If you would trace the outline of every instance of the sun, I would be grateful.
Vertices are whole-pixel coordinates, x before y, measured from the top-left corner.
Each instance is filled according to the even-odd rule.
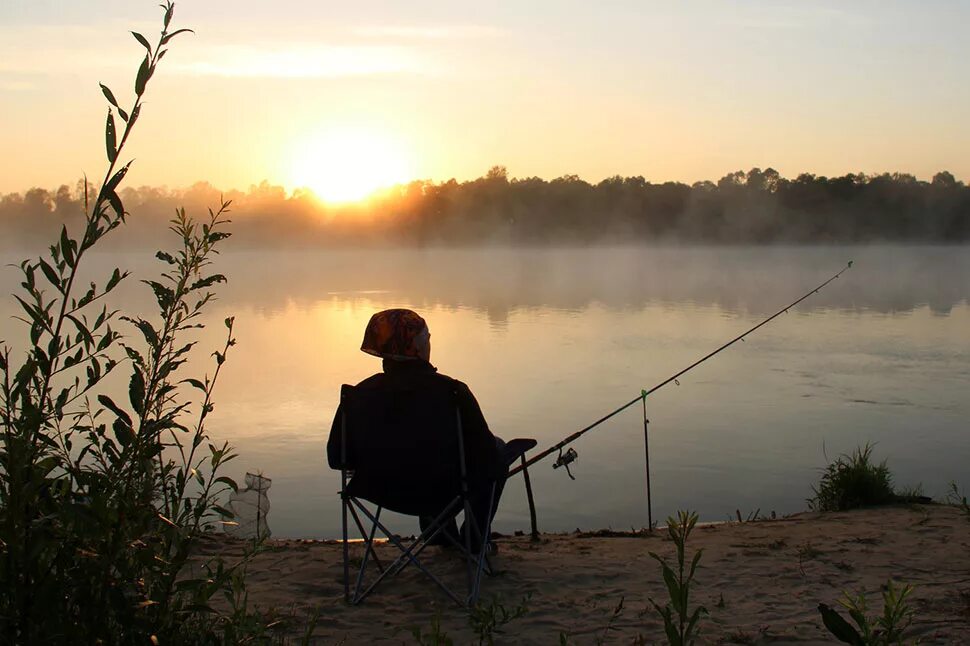
[[[381,188],[408,181],[411,177],[410,167],[402,146],[391,137],[372,130],[358,129],[341,129],[322,132],[308,137],[299,143],[292,158],[291,183],[294,187],[305,187],[310,189],[322,200],[329,203],[347,203],[363,200]]]

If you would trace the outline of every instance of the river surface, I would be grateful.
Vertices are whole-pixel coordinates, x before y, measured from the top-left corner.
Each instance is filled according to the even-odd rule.
[[[209,311],[200,347],[217,350],[226,316],[235,316],[238,345],[232,350],[217,390],[210,434],[235,446],[240,456],[226,467],[240,482],[245,471],[261,471],[271,479],[269,523],[275,537],[334,537],[339,535],[338,474],[326,468],[325,447],[341,383],[355,383],[380,369],[380,360],[358,351],[363,331],[372,312],[391,307],[413,308],[427,318],[433,335],[433,362],[440,371],[467,382],[477,397],[494,433],[503,437],[535,437],[543,449],[652,387],[803,294],[854,260],[854,268],[818,294],[648,399],[653,515],[659,522],[678,509],[696,509],[703,520],[804,510],[821,468],[831,459],[869,441],[903,487],[920,485],[927,495],[943,497],[951,480],[970,487],[970,247],[636,247],[546,250],[508,249],[396,251],[227,251],[214,266],[230,278]],[[574,482],[548,459],[531,470],[542,531],[646,526],[643,413],[636,405],[578,440]],[[496,523],[498,531],[528,530],[528,511],[520,476],[508,483]],[[117,264],[134,268],[133,278],[149,277],[158,264],[147,254],[92,257],[93,274]],[[131,279],[119,291],[114,305],[148,313],[150,293]],[[14,302],[3,300],[3,339],[15,337]],[[0,278],[5,295],[13,291],[17,273],[6,268]]]

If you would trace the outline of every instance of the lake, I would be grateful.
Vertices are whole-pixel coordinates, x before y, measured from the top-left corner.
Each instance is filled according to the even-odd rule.
[[[970,489],[970,256],[968,247],[874,247],[655,247],[358,251],[229,251],[218,258],[216,268],[230,277],[209,312],[210,327],[200,336],[205,349],[217,349],[225,316],[236,316],[237,341],[219,383],[210,429],[215,440],[229,439],[241,456],[226,468],[234,478],[258,469],[271,478],[269,523],[275,537],[337,537],[340,531],[339,474],[326,468],[325,446],[341,383],[355,383],[380,369],[380,360],[359,351],[363,330],[372,312],[391,307],[411,307],[427,318],[433,337],[432,362],[443,372],[469,384],[497,436],[537,438],[541,450],[637,396],[808,291],[854,260],[855,266],[826,289],[648,399],[654,520],[684,508],[696,509],[703,520],[804,510],[820,468],[839,454],[871,441],[877,459],[886,459],[899,486],[922,486],[924,494],[942,498],[950,480]],[[548,458],[531,469],[541,531],[641,527],[647,524],[642,413],[638,404],[572,444],[579,454],[572,480]],[[508,483],[495,525],[498,531],[528,530],[528,512],[520,476]],[[104,273],[112,262],[134,267],[135,278],[149,277],[157,264],[147,253],[92,257],[91,270]],[[148,313],[148,289],[131,279],[119,290],[115,303]],[[3,300],[3,338],[12,339],[14,303]],[[9,295],[17,274],[5,268],[0,284]]]

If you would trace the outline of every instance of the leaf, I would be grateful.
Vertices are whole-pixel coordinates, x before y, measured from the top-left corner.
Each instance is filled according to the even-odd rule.
[[[107,183],[102,191],[101,195],[102,199],[105,197],[107,191],[111,191],[117,188],[120,183],[127,173],[130,167],[132,162],[129,162],[115,173],[115,174]]]
[[[144,376],[140,370],[135,369],[132,373],[129,385],[129,399],[132,406],[136,413],[140,415],[143,413],[143,407],[145,396],[145,381]]]
[[[153,348],[159,347],[159,339],[157,331],[154,328],[148,321],[141,319],[131,320],[142,333],[146,341]]]
[[[115,123],[112,111],[109,109],[105,129],[105,142],[108,161],[113,163],[117,157],[117,148]]]
[[[142,281],[151,287],[154,293],[157,302],[162,310],[167,310],[174,301],[175,295],[172,289],[156,281],[148,280]]]
[[[135,365],[140,366],[144,366],[145,362],[143,358],[139,352],[135,349],[128,346],[123,346],[126,353]]]
[[[114,189],[104,191],[104,195],[112,208],[116,213],[119,219],[124,220],[125,212],[123,204],[120,198]]]
[[[690,567],[688,576],[688,580],[693,578],[696,568],[702,556],[703,552],[703,548],[700,548],[695,554],[692,560]]]
[[[104,84],[99,84],[102,92],[111,105],[120,110],[118,103],[113,94],[111,90]]]
[[[148,81],[151,75],[150,57],[146,55],[141,64],[137,73],[135,87],[136,95],[140,97],[143,95]]]
[[[214,275],[203,278],[195,282],[190,286],[189,290],[192,291],[208,287],[214,284],[227,282],[226,276],[219,274],[214,274]]]
[[[73,268],[75,264],[75,258],[73,241],[68,237],[66,226],[62,226],[59,242],[64,259],[68,266]]]
[[[94,338],[84,323],[72,314],[66,314],[65,316],[76,328],[81,337],[83,338],[87,348],[94,344]]]
[[[179,29],[171,33],[166,35],[161,39],[160,44],[163,45],[167,44],[171,39],[178,35],[182,33],[195,33],[192,29],[182,28],[184,29]]]
[[[28,303],[18,296],[14,294],[14,297],[32,320],[34,322],[43,329],[46,329],[45,318],[41,310]],[[36,340],[32,342],[36,344]]]
[[[39,265],[45,276],[52,286],[54,286],[59,292],[63,293],[63,291],[60,277],[54,269],[42,258],[39,261]]]
[[[675,574],[671,568],[664,564],[662,569],[663,575],[674,610],[679,614],[683,614],[684,610],[681,600],[681,587],[677,579]]]
[[[144,46],[150,55],[152,51],[151,45],[145,37],[139,33],[132,31],[132,34],[138,42]]]
[[[109,292],[122,280],[129,275],[127,271],[123,273],[117,268],[115,268],[108,282],[105,287],[105,293]]]
[[[187,378],[182,380],[182,383],[188,383],[194,387],[206,393],[207,388],[203,382],[197,379],[193,378]]]
[[[678,634],[677,629],[669,615],[669,609],[667,615],[664,616],[665,631],[668,638],[668,643],[672,646],[684,646],[683,642]]]
[[[174,528],[178,528],[178,526],[171,520],[160,513],[156,512],[156,517],[163,522],[168,525]]]
[[[685,630],[685,634],[688,638],[692,637],[698,621],[702,614],[707,615],[708,613],[707,609],[703,606],[699,606],[694,611],[689,620]]]
[[[96,286],[93,282],[89,284],[89,288],[85,294],[77,301],[76,305],[72,305],[72,309],[81,309],[89,303],[95,298],[96,294]]]
[[[130,429],[132,423],[131,418],[124,410],[117,406],[111,398],[103,394],[98,396],[98,402],[113,412],[117,417],[125,422]]]
[[[225,484],[231,488],[234,492],[238,492],[238,484],[231,478],[227,476],[221,476],[215,479],[214,483],[221,483]]]
[[[126,423],[119,417],[112,423],[112,428],[119,443],[122,447],[126,447],[129,445],[134,434],[130,423]]]
[[[824,603],[819,603],[818,610],[822,617],[823,623],[830,633],[840,641],[855,646],[864,646],[864,642],[858,632],[834,610]]]

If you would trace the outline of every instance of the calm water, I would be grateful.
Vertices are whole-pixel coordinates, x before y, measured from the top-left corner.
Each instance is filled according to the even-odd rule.
[[[325,466],[325,445],[341,383],[355,383],[380,369],[380,361],[358,350],[364,326],[375,310],[404,306],[419,310],[429,322],[433,336],[433,364],[471,385],[496,435],[536,437],[543,449],[668,377],[855,260],[857,266],[820,294],[660,392],[649,401],[654,517],[659,519],[679,508],[697,509],[704,520],[722,520],[736,513],[801,511],[825,460],[865,442],[875,442],[877,457],[887,459],[899,485],[922,485],[926,494],[941,497],[952,479],[970,489],[970,388],[970,258],[967,247],[872,247],[860,248],[622,248],[575,250],[490,250],[363,252],[231,252],[220,257],[217,267],[231,278],[211,312],[203,343],[215,348],[226,316],[236,315],[238,340],[219,387],[211,431],[215,438],[231,440],[242,456],[230,465],[230,476],[259,469],[272,479],[270,524],[275,536],[333,537],[339,534],[338,475]],[[646,522],[642,417],[635,406],[573,444],[580,456],[573,481],[545,460],[532,470],[541,530],[644,526]],[[528,514],[520,477],[509,483],[496,523],[499,530],[528,529]],[[149,276],[154,266],[145,255],[96,259],[99,271],[111,262],[135,263],[137,277]],[[148,295],[133,280],[118,296],[127,306],[146,307]],[[2,303],[4,337],[10,338],[10,298]],[[1,284],[8,294],[17,276],[5,269]]]

